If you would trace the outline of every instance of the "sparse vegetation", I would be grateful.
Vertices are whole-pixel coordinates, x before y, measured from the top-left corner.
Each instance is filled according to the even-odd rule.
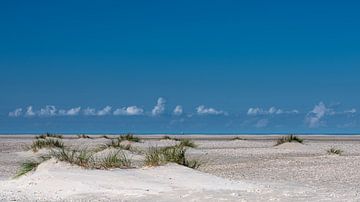
[[[243,138],[239,137],[235,137],[231,139],[232,141],[239,140],[246,140]]]
[[[135,136],[132,134],[126,134],[128,135],[123,135],[118,138],[122,141],[128,140],[126,141],[135,142],[140,142],[140,138]]]
[[[41,149],[44,148],[64,148],[64,145],[62,141],[57,139],[38,139],[34,141],[30,147],[34,152],[36,152]]]
[[[275,145],[275,146],[280,145],[287,142],[294,142],[303,143],[303,139],[300,138],[292,134],[291,135],[285,136],[282,137],[278,139],[276,144]]]
[[[168,136],[164,136],[160,139],[163,140],[169,140],[180,141],[180,139],[178,138]]]
[[[131,149],[131,145],[129,144],[123,145],[125,144],[121,144],[122,142],[123,141],[119,138],[118,138],[111,140],[111,143],[106,144],[106,147],[110,147],[117,148],[125,150],[129,150]]]
[[[131,163],[130,159],[127,158],[126,155],[119,150],[116,152],[112,152],[110,153],[102,159],[101,160],[99,166],[99,167],[104,169],[115,168],[127,168],[131,167]]]
[[[331,155],[340,155],[344,152],[340,149],[332,148],[331,147],[328,151],[327,149],[327,153]]]
[[[181,146],[193,148],[196,148],[197,146],[192,140],[188,139],[182,139],[181,138],[180,143],[179,145]]]
[[[112,139],[111,138],[105,135],[103,135],[98,138]]]
[[[61,161],[67,162],[71,164],[77,165],[86,168],[91,168],[93,165],[94,160],[93,157],[93,152],[87,149],[75,150],[77,149],[68,149],[62,148],[59,150],[54,150],[51,152],[49,157],[53,157],[58,160]]]
[[[196,160],[188,160],[186,157],[185,152],[186,154],[186,147],[180,144],[178,145],[169,147],[161,148],[150,148],[145,157],[145,165],[150,166],[156,166],[163,165],[170,162],[179,164],[187,167],[197,169],[200,165],[200,163]]]
[[[17,178],[24,175],[29,172],[31,171],[35,171],[38,166],[42,162],[32,161],[28,161],[23,163],[22,164],[20,168],[15,177],[16,178]]]
[[[93,139],[93,138],[87,135],[83,134],[79,135],[76,136],[80,139]]]
[[[64,137],[61,135],[59,135],[48,133],[44,134],[34,137],[37,139],[41,139],[52,138],[57,138],[61,139]]]

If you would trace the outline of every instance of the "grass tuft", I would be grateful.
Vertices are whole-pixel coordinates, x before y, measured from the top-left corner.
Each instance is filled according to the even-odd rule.
[[[78,150],[74,149],[68,149],[62,148],[59,150],[54,150],[50,153],[50,157],[53,157],[58,160],[61,161],[67,162],[71,164],[86,168],[90,168],[92,167],[94,162],[93,155],[94,154],[92,151],[85,149]]]
[[[108,154],[108,155],[101,159],[100,164],[97,166],[104,169],[117,168],[130,168],[131,166],[131,162],[123,152],[119,152],[121,151],[119,150],[116,152],[112,152]]]
[[[33,142],[31,146],[30,144],[30,149],[32,149],[32,151],[37,152],[39,150],[43,148],[64,148],[64,145],[62,141],[57,139],[38,139],[34,141]]]
[[[145,158],[145,165],[148,166],[158,166],[163,165],[170,162],[185,166],[191,168],[195,169],[199,167],[200,165],[199,161],[195,160],[188,160],[185,155],[186,151],[186,147],[180,144],[178,145],[169,147],[161,148],[150,148],[148,152],[146,153]]]
[[[179,145],[185,147],[196,148],[197,146],[192,140],[188,139],[182,139],[181,138],[180,143]]]
[[[291,134],[292,135],[284,136],[278,139],[276,144],[275,145],[275,146],[280,145],[284,143],[290,142],[294,142],[303,143],[303,139],[300,138],[296,136]]]
[[[48,133],[44,134],[34,137],[37,139],[41,139],[52,138],[56,138],[61,139],[64,137],[61,135],[59,135]]]
[[[128,140],[126,141],[135,142],[140,142],[141,139],[140,138],[135,136],[132,134],[126,134],[128,135],[123,135],[118,138],[122,141]]]
[[[180,141],[180,139],[178,138],[176,138],[168,136],[164,136],[160,139],[163,140],[169,140]]]
[[[15,176],[15,178],[17,178],[26,174],[32,171],[35,171],[36,169],[40,164],[40,162],[34,161],[29,161],[22,163],[22,164],[20,168]]]
[[[78,139],[93,139],[93,138],[87,135],[83,134],[79,135],[77,135]]]
[[[232,141],[239,140],[246,140],[243,138],[239,137],[235,137],[231,139]]]
[[[344,152],[340,149],[332,148],[331,147],[328,151],[327,149],[327,153],[331,155],[340,155]]]

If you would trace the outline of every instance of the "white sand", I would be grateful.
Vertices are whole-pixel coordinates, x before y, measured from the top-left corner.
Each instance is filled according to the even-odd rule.
[[[211,196],[212,191],[226,190],[230,191],[226,198],[234,200],[237,198],[236,191],[250,191],[255,189],[255,186],[246,183],[230,181],[178,165],[172,164],[154,168],[130,169],[117,169],[109,171],[99,170],[87,170],[61,162],[57,162],[54,160],[50,160],[41,164],[35,172],[14,180],[5,181],[0,184],[1,193],[0,198],[7,200],[19,199],[24,200],[37,200],[44,201],[48,200],[85,199],[90,199],[88,195],[105,197],[109,200],[125,199],[142,200],[152,198],[161,195],[162,199],[172,200],[181,199],[192,199],[197,193],[204,194]]]
[[[0,184],[0,201],[115,201],[360,201],[360,137],[334,137],[312,136],[305,140],[304,144],[290,143],[274,146],[276,137],[258,136],[244,140],[225,140],[221,137],[209,138],[200,138],[196,136],[196,143],[200,147],[188,150],[188,157],[200,159],[203,163],[199,171],[172,164],[155,168],[143,168],[141,163],[136,164],[137,168],[124,170],[119,169],[106,171],[100,170],[86,170],[60,162],[50,161],[43,164],[34,172],[15,180],[8,179],[14,174],[22,161],[35,156],[32,152],[24,151],[23,146],[31,144],[32,139],[6,138],[0,138]],[[76,147],[81,146],[94,148],[109,141],[105,139],[64,139],[65,144]],[[144,151],[152,146],[166,146],[173,145],[175,141],[167,140],[155,140],[151,138],[141,143],[131,143],[133,147],[140,151]],[[127,155],[131,157],[134,162],[142,162],[144,158],[140,153],[125,151]],[[341,149],[345,152],[341,156],[329,155],[325,152],[332,147]],[[39,153],[47,152],[42,149]],[[101,152],[110,152],[110,149]]]

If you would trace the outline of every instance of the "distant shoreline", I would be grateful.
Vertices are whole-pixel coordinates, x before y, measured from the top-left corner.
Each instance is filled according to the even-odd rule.
[[[187,137],[185,138],[196,140],[230,140],[236,137],[239,137],[243,139],[250,140],[258,141],[265,140],[276,140],[280,137],[284,136],[289,134],[182,134],[184,135],[178,134],[169,134],[165,133],[161,134],[160,133],[156,134],[133,134],[139,136],[144,139],[160,139],[165,136],[169,136],[173,137],[182,138]],[[329,141],[333,140],[342,141],[360,141],[360,134],[305,134],[307,135],[301,134],[295,134],[305,140],[310,140]],[[40,134],[0,134],[0,138],[15,139],[31,139]],[[123,134],[110,134],[106,133],[100,134],[93,134],[85,133],[85,135],[88,135],[94,138],[100,138],[105,135],[109,137],[115,137]],[[77,139],[77,134],[67,134],[57,133],[55,134],[63,135],[65,139]]]

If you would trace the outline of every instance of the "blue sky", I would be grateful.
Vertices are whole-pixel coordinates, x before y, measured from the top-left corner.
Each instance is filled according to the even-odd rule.
[[[19,132],[142,132],[253,133],[281,132],[312,133],[357,133],[360,128],[360,79],[360,14],[358,10],[360,3],[353,1],[340,2],[336,1],[250,1],[101,1],[1,1],[0,6],[0,133]]]

